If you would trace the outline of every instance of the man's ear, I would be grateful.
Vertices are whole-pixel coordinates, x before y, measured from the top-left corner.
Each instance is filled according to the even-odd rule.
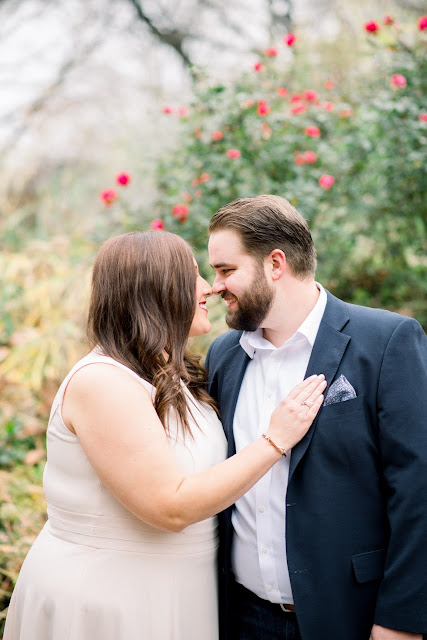
[[[268,263],[270,266],[272,279],[277,281],[283,276],[286,270],[287,264],[286,256],[282,250],[278,249],[274,249],[267,258]]]

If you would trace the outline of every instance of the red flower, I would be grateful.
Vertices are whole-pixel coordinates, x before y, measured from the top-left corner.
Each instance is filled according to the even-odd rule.
[[[300,102],[302,99],[302,95],[299,93],[295,93],[294,95],[293,93],[290,99],[290,102]]]
[[[316,126],[309,126],[305,128],[305,134],[311,137],[319,137],[320,135],[320,129]]]
[[[366,22],[364,26],[365,30],[369,33],[375,34],[379,31],[380,27],[378,23],[374,21],[368,21],[370,22]]]
[[[407,83],[406,80],[405,76],[404,76],[400,74],[396,74],[394,75],[393,75],[390,82],[392,87],[401,88],[405,88]]]
[[[210,174],[209,174],[205,172],[201,174],[199,178],[199,184],[201,184],[210,180],[211,178]]]
[[[333,89],[335,88],[335,84],[331,81],[325,81],[324,85],[326,89]]]
[[[262,116],[264,116],[268,114],[271,110],[266,101],[262,100],[261,99],[258,103],[257,108],[257,115]]]
[[[184,106],[180,106],[182,107],[178,107],[178,115],[183,118],[187,117],[188,113],[188,108]]]
[[[335,178],[332,176],[327,174],[323,174],[319,179],[318,182],[321,187],[325,190],[329,190],[335,182]]]
[[[169,106],[171,105],[167,105],[163,107],[163,113],[168,114],[174,113],[173,112],[173,107]]]
[[[317,160],[317,154],[312,151],[308,150],[304,152],[303,157],[305,163],[312,164],[316,162]]]
[[[277,48],[271,47],[267,49],[266,49],[264,53],[264,55],[269,57],[273,57],[277,56],[278,52]]]
[[[307,108],[305,104],[301,102],[297,103],[295,103],[293,107],[290,109],[290,113],[293,114],[298,114],[303,113],[305,112]]]
[[[165,227],[164,222],[160,219],[155,219],[151,221],[150,225],[150,229],[153,230],[165,230]]]
[[[124,172],[122,172],[116,176],[116,183],[122,186],[127,186],[129,183],[131,179],[129,174]]]
[[[303,155],[298,151],[296,153],[295,151],[294,160],[295,164],[299,165],[303,165],[305,162]]]
[[[106,206],[111,206],[111,205],[117,198],[117,192],[113,189],[106,189],[101,192],[100,195],[101,200],[103,201]]]
[[[260,72],[264,70],[264,65],[260,62],[259,61],[253,65],[255,66],[253,67],[255,71]]]
[[[292,46],[295,43],[297,39],[295,34],[291,33],[287,34],[286,34],[283,39],[284,43],[288,46]]]
[[[177,204],[172,207],[171,211],[173,216],[182,223],[185,222],[188,216],[189,212],[189,208],[187,205],[183,204]]]
[[[282,87],[278,87],[276,91],[277,91],[278,95],[284,98],[287,97],[288,93],[288,90]]]
[[[418,27],[420,31],[427,29],[427,15],[425,16],[421,16],[418,20]]]
[[[383,21],[385,26],[386,25],[390,25],[394,24],[395,21],[393,17],[389,15],[385,15]]]
[[[420,113],[418,119],[421,121],[427,122],[427,113]]]
[[[323,108],[324,106],[325,111],[332,112],[334,109],[334,105],[332,102],[326,101],[328,102],[323,103]]]
[[[304,93],[304,99],[311,102],[314,101],[316,101],[318,98],[318,93],[313,90],[306,90]]]
[[[241,154],[240,150],[236,149],[230,149],[226,151],[226,155],[230,158],[232,159],[236,159],[240,157],[241,155]]]
[[[223,132],[218,130],[213,132],[212,132],[211,136],[214,141],[218,141],[222,139],[224,136]]]

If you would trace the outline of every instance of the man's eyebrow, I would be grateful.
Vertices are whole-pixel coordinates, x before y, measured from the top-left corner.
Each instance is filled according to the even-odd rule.
[[[231,263],[222,262],[222,263],[211,264],[211,267],[215,269],[221,269],[221,268],[234,266],[236,266]]]

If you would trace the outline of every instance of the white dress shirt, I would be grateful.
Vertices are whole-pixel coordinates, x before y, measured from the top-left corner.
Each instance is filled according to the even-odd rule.
[[[286,557],[286,497],[291,451],[280,460],[241,498],[236,502],[232,517],[234,532],[232,551],[232,568],[237,581],[260,597],[275,603],[293,603],[293,599]],[[243,332],[240,343],[251,359],[247,367],[238,398],[233,425],[237,452],[261,436],[268,428],[271,415],[282,399],[304,378],[313,346],[327,302],[326,292],[320,284],[316,283],[320,292],[316,305],[293,336],[277,349],[264,338],[262,329],[252,332]]]

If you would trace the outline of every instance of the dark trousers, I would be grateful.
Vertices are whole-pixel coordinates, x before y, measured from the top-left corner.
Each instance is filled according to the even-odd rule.
[[[302,640],[299,632],[296,614],[291,612],[284,612],[278,604],[274,604],[260,598],[236,582],[233,589],[231,612],[231,640]]]

